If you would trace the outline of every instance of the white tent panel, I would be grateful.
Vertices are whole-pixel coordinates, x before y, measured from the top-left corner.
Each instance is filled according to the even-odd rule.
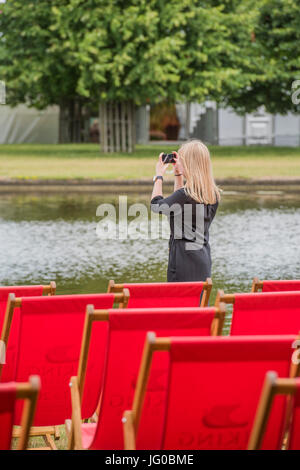
[[[289,114],[285,115],[281,115],[277,114],[275,117],[274,128],[274,138],[276,146],[300,146],[300,116],[289,113]]]
[[[228,108],[219,108],[219,130],[218,141],[220,145],[243,145],[244,141],[244,118],[236,114],[232,109]]]
[[[57,106],[51,106],[44,110],[40,111],[33,108],[29,108],[24,105],[20,105],[14,108],[1,105],[0,108],[0,144],[29,143],[33,143],[54,144],[58,143],[59,109]]]

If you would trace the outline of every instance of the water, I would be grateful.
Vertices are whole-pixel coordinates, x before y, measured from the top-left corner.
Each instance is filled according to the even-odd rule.
[[[0,284],[47,283],[51,280],[57,280],[57,293],[82,293],[105,292],[109,278],[121,282],[147,282],[164,281],[166,277],[168,250],[166,240],[99,240],[96,234],[96,227],[99,220],[96,216],[96,207],[103,202],[117,203],[117,196],[88,194],[30,195],[0,195]],[[218,288],[222,288],[225,292],[250,291],[253,276],[263,279],[285,279],[300,278],[300,198],[296,196],[277,194],[268,195],[264,193],[250,195],[230,193],[225,193],[216,218],[211,227],[211,241],[213,264],[213,278],[214,286],[212,296],[213,302]],[[128,204],[136,202],[147,202],[148,195],[143,196],[130,194]]]

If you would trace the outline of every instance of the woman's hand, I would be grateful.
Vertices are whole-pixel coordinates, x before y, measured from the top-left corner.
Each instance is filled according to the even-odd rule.
[[[174,175],[182,175],[183,173],[182,165],[180,161],[178,153],[175,151],[173,151],[175,163],[173,163]]]
[[[183,170],[181,162],[179,156],[177,152],[173,151],[175,163],[173,163],[174,175],[175,176],[174,181],[174,191],[181,189],[184,185]]]
[[[162,160],[163,153],[162,152],[159,156],[159,160],[157,164],[156,165],[156,176],[163,176],[163,175],[167,169],[169,165],[170,164],[164,164]]]

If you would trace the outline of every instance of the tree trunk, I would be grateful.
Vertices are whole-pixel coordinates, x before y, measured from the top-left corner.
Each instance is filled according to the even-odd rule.
[[[69,127],[69,108],[67,100],[63,100],[60,104],[59,121],[59,143],[68,143],[72,140],[70,140]]]
[[[90,110],[88,106],[84,106],[82,109],[82,125],[83,129],[82,136],[82,141],[86,143],[90,142],[90,119],[91,115],[90,114]]]
[[[73,135],[72,142],[79,143],[81,142],[81,126],[82,122],[81,111],[81,104],[79,100],[74,100],[73,103],[73,116],[72,129]]]
[[[133,102],[128,101],[126,102],[102,102],[99,106],[99,126],[101,150],[106,153],[109,152],[119,152],[119,151],[131,153],[134,151],[136,141],[135,122],[135,106]]]
[[[82,107],[80,99],[76,98],[75,99],[71,98],[71,99],[62,100],[60,104],[59,125],[59,143],[80,143],[82,140]]]

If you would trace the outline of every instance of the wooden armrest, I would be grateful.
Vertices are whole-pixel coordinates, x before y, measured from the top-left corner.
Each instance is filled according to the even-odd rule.
[[[81,413],[81,404],[77,377],[72,377],[70,383],[71,394],[72,412],[72,416],[71,429],[68,429],[69,433],[69,442],[68,449],[83,450],[82,437],[82,432],[81,428],[82,424]]]
[[[123,426],[124,446],[124,450],[136,450],[135,433],[134,429],[133,414],[131,410],[129,410],[124,412],[122,420]]]

